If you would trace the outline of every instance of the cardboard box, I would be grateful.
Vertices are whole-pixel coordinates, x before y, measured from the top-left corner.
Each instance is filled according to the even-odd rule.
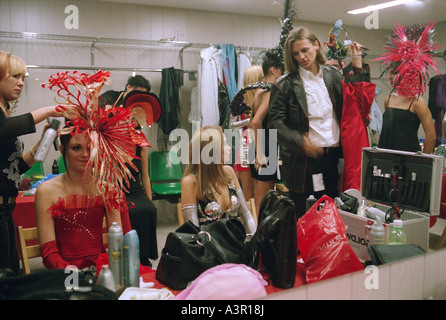
[[[429,216],[434,215],[439,215],[443,166],[444,158],[441,156],[374,148],[363,148],[362,158],[361,187],[361,196],[371,201],[374,206],[386,213],[393,205],[399,208],[404,207],[404,211],[400,218],[403,222],[403,227],[408,243],[416,244],[427,251],[429,243]],[[346,231],[349,242],[359,259],[365,261],[370,259],[367,249],[370,242],[370,228],[375,220],[358,216],[354,213],[338,210],[346,226]],[[391,179],[392,187],[396,186],[400,193],[404,193],[405,184],[410,180],[413,175],[418,176],[419,185],[424,185],[423,191],[415,192],[420,196],[413,196],[416,193],[412,191],[412,196],[406,199],[400,199],[401,203],[406,202],[408,204],[394,204],[381,191],[382,198],[378,199],[371,189],[371,177],[376,178],[371,170],[381,170],[383,181],[386,173],[390,172],[395,179]],[[383,223],[387,235],[391,230],[393,223]],[[383,168],[375,168],[377,164]],[[413,200],[418,197],[417,201]]]

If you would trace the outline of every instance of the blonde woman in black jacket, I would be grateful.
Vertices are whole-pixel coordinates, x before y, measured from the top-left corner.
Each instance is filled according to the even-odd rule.
[[[61,113],[57,112],[55,106],[44,107],[21,115],[13,115],[10,103],[18,100],[23,89],[25,80],[26,66],[22,59],[8,52],[0,51],[0,166],[0,269],[5,268],[11,269],[15,273],[19,273],[19,262],[17,254],[15,235],[15,227],[12,215],[15,205],[21,174],[25,173],[35,162],[34,155],[39,145],[40,139],[26,151],[24,145],[19,136],[36,132],[36,125],[50,116],[55,117],[61,116]]]

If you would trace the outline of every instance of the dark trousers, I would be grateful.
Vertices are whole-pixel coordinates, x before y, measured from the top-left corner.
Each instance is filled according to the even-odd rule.
[[[10,268],[17,276],[20,269],[16,242],[15,227],[12,215],[12,213],[15,207],[15,203],[8,205],[0,205],[0,269]]]
[[[304,215],[306,211],[306,199],[312,194],[317,200],[324,195],[329,196],[333,198],[338,196],[339,192],[339,187],[338,183],[339,179],[338,174],[338,166],[339,152],[324,154],[324,155],[317,158],[308,158],[305,179],[305,185],[304,190],[302,193],[291,191],[289,193],[289,197],[295,202],[296,217],[298,219]],[[322,174],[325,189],[320,191],[314,191],[313,180],[313,175],[317,174]]]

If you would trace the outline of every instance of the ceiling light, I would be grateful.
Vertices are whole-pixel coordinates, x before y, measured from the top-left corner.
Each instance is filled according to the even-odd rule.
[[[368,6],[363,8],[348,11],[347,13],[352,14],[368,13],[369,12],[378,10],[395,6],[403,4],[414,2],[419,0],[394,0],[396,1],[391,1],[380,4]]]

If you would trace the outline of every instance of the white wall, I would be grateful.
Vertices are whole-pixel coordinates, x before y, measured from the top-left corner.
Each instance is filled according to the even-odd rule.
[[[19,32],[33,32],[45,34],[114,38],[154,40],[176,37],[176,40],[211,44],[230,43],[235,45],[271,48],[278,44],[280,32],[280,19],[239,14],[229,14],[124,4],[85,1],[39,0],[1,0],[0,5],[0,31]],[[0,37],[0,50],[10,51],[24,59],[29,65],[91,66],[90,43],[40,40],[9,39]],[[97,43],[95,47],[95,67],[154,68],[180,67],[179,48],[167,48]],[[384,96],[389,92],[388,81],[377,79],[380,73],[380,65],[372,60],[382,53],[382,47],[390,30],[368,30],[364,27],[348,27],[348,38],[359,42],[371,49],[365,61],[371,64],[373,81],[384,90],[378,98],[378,103],[382,108]],[[59,70],[29,69],[29,75],[19,105],[18,113],[24,113],[45,105],[53,104],[54,93],[37,85]],[[182,118],[181,127],[191,130],[187,118],[190,108],[190,92],[197,82],[189,80],[185,73],[184,85],[181,89]],[[303,25],[313,30],[322,42],[326,41],[331,25],[304,21],[305,17],[300,17],[303,21],[295,21],[294,26]],[[79,29],[66,29],[64,23],[67,16],[64,12],[66,5],[77,5],[79,12]],[[200,49],[186,49],[184,53],[184,70],[197,70]],[[122,90],[131,72],[115,71],[111,75],[112,85],[106,89]],[[140,73],[151,81],[153,93],[159,94],[161,76],[160,72]],[[157,149],[157,125],[146,131],[153,150]],[[46,173],[50,173],[51,161],[59,155],[53,150],[45,164]],[[37,138],[36,134],[22,137],[27,149]],[[446,33],[436,31],[440,38],[439,43],[446,43]],[[445,72],[445,62],[440,60],[441,72]],[[437,29],[445,29],[446,23],[437,25]],[[38,135],[42,130],[43,124],[38,126]]]
[[[298,287],[268,295],[264,300],[427,300],[446,300],[446,275],[444,271],[446,266],[446,250],[440,250],[431,253],[379,266],[377,270],[368,269]]]

